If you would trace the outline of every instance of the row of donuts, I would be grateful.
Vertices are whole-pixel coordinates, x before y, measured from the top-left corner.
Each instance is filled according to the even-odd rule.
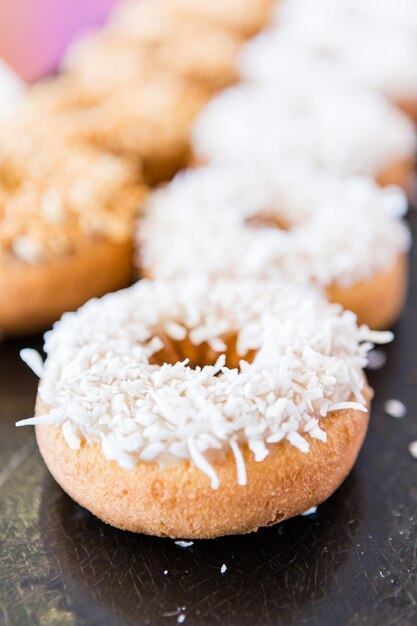
[[[225,12],[220,4],[181,0],[173,3],[130,0],[122,4],[107,27],[75,45],[64,62],[62,74],[29,90],[11,118],[0,123],[1,151],[0,155],[1,237],[0,287],[4,295],[0,309],[0,328],[4,334],[45,328],[63,313],[91,297],[127,284],[131,275],[133,221],[151,182],[169,177],[190,159],[189,133],[194,118],[213,93],[243,75],[250,79],[212,99],[193,131],[194,162],[235,160],[236,153],[250,161],[304,159],[320,167],[340,173],[367,173],[383,184],[397,182],[407,188],[415,149],[415,135],[411,124],[376,93],[337,79],[338,71],[323,70],[320,54],[301,53],[301,47],[284,43],[285,21],[300,3],[275,3],[267,0],[249,3],[245,0],[230,0],[230,11]],[[240,51],[246,38],[268,24],[268,28]],[[295,50],[300,50],[299,76],[293,69]],[[266,76],[256,69],[257,60],[272,71]],[[297,35],[296,20],[292,40],[301,39],[307,45],[303,33]],[[274,54],[267,46],[286,48]],[[375,25],[380,17],[376,14],[369,22]],[[396,312],[387,314],[387,324]],[[393,301],[401,302],[401,293]]]
[[[192,138],[194,166],[148,197],[144,216],[138,222],[136,259],[141,273],[147,276],[130,288],[87,303],[77,313],[67,313],[46,336],[46,362],[29,350],[22,356],[41,378],[35,416],[20,423],[35,425],[40,450],[53,476],[74,499],[105,521],[123,529],[178,538],[200,538],[247,532],[282,521],[318,505],[340,485],[354,464],[367,430],[372,393],[363,371],[371,345],[392,340],[392,334],[358,326],[354,313],[328,301],[328,297],[356,310],[362,320],[384,328],[400,311],[405,288],[409,232],[401,220],[408,202],[400,187],[378,186],[387,171],[409,169],[415,146],[413,126],[377,92],[334,80],[315,98],[315,89],[325,87],[308,73],[300,86],[284,80],[246,82],[216,95],[198,119]],[[212,6],[202,0],[173,0],[183,7]],[[330,99],[323,115],[321,108],[327,95]],[[387,143],[378,136],[389,130]],[[312,126],[308,140],[301,133]]]
[[[300,0],[278,2],[267,28],[243,47],[237,64],[242,81],[214,96],[201,112],[191,133],[195,167],[179,174],[163,189],[151,195],[137,229],[137,264],[139,271],[152,278],[172,279],[198,272],[212,276],[269,278],[279,276],[298,283],[311,283],[325,290],[330,299],[355,312],[360,320],[374,328],[388,328],[402,310],[406,293],[409,232],[401,219],[407,210],[406,191],[411,192],[416,144],[414,123],[399,108],[410,111],[417,92],[412,70],[417,60],[417,49],[411,23],[404,27],[391,26],[377,7],[354,2],[320,0],[317,6]],[[386,45],[400,51],[386,62],[382,51]]]
[[[198,112],[216,90],[237,79],[236,60],[243,41],[265,24],[270,0],[251,1],[235,0],[237,11],[225,13],[219,3],[179,2],[129,0],[120,4],[106,27],[77,42],[64,59],[61,73],[28,89],[17,102],[10,114],[0,121],[0,289],[3,297],[0,306],[0,330],[4,335],[45,329],[65,311],[76,308],[89,298],[122,287],[130,282],[132,274],[134,220],[151,185],[170,176],[189,161],[189,129]]]

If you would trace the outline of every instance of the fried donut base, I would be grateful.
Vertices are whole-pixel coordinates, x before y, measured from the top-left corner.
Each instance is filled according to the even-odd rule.
[[[97,240],[83,246],[75,253],[57,258],[47,263],[36,265],[29,265],[18,260],[3,262],[0,266],[0,332],[7,335],[15,335],[43,330],[47,328],[66,311],[75,310],[90,298],[101,296],[108,292],[127,286],[131,279],[133,246],[132,242],[116,243],[105,240]]]
[[[376,330],[388,329],[402,312],[407,294],[408,276],[408,260],[406,255],[400,255],[389,270],[374,275],[371,279],[357,283],[349,287],[331,286],[327,291],[327,295],[330,301],[339,303],[345,308],[353,311],[357,315],[359,324],[365,324]]]
[[[417,123],[417,98],[410,98],[409,100],[405,99],[395,102],[396,106],[402,110],[414,123]]]
[[[375,177],[376,182],[383,187],[391,185],[397,185],[403,189],[407,193],[408,197],[411,197],[413,191],[414,179],[414,163],[410,160],[401,160],[392,163],[387,167],[379,172]]]
[[[304,453],[286,441],[270,446],[270,453],[264,461],[257,463],[247,447],[241,446],[247,470],[247,483],[244,487],[237,484],[236,465],[231,451],[213,465],[220,479],[219,490],[212,490],[208,477],[187,460],[174,467],[161,468],[158,463],[139,461],[133,470],[122,469],[115,461],[106,460],[99,444],[82,444],[79,450],[71,450],[65,440],[59,426],[36,425],[36,436],[41,454],[53,477],[74,500],[105,522],[121,529],[164,537],[197,539],[248,533],[295,516],[324,501],[337,489],[352,469],[366,434],[370,414],[353,410],[342,410],[330,414],[319,424],[327,434],[327,444],[309,437],[310,453]],[[38,397],[36,414],[46,414],[49,408]],[[369,409],[371,393],[369,387],[366,391]]]

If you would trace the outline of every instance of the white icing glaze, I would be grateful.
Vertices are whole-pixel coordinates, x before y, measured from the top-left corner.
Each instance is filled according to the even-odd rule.
[[[220,161],[232,161],[241,160],[251,163],[270,160],[295,161],[308,160],[317,166],[339,173],[365,174],[375,176],[388,167],[398,162],[412,159],[416,146],[416,139],[412,123],[376,92],[359,88],[352,88],[341,82],[328,80],[328,73],[318,72],[307,76],[301,81],[298,75],[289,74],[278,84],[256,85],[242,84],[224,91],[209,102],[197,120],[193,134],[193,147],[198,158]]]
[[[358,84],[378,90],[394,101],[411,101],[417,99],[417,38],[388,28],[365,28],[361,25],[343,22],[335,25],[327,25],[325,20],[306,19],[304,15],[302,20],[289,27],[284,24],[263,33],[245,46],[242,53],[239,66],[242,77],[250,80],[263,81],[280,81],[289,74],[298,77],[299,82],[312,73],[327,71],[329,75],[328,80],[338,80],[341,75],[348,84]]]
[[[201,273],[214,277],[250,277],[267,278],[283,276],[292,282],[313,283],[323,288],[335,283],[346,286],[371,278],[375,273],[389,269],[399,255],[409,247],[409,231],[400,218],[406,210],[407,203],[404,193],[395,187],[381,189],[370,179],[361,177],[337,178],[306,167],[275,164],[260,168],[225,165],[205,167],[179,174],[166,188],[151,194],[145,210],[145,216],[138,226],[139,261],[148,276],[166,279]],[[255,228],[251,219],[259,215],[275,218],[276,222],[291,226],[288,231],[277,228]]]
[[[365,410],[363,368],[366,364],[366,354],[370,347],[369,337],[379,337],[364,327],[357,328],[354,314],[328,303],[315,292],[274,281],[210,281],[197,279],[183,282],[142,281],[131,288],[87,303],[77,313],[67,313],[46,336],[45,349],[47,356],[39,389],[40,398],[51,408],[49,414],[25,420],[19,424],[61,424],[64,437],[73,449],[83,441],[100,443],[105,457],[131,469],[138,459],[151,461],[167,454],[179,459],[188,458],[209,476],[213,489],[219,486],[218,476],[204,453],[231,446],[236,462],[238,483],[247,481],[239,446],[247,444],[258,462],[269,454],[268,444],[284,439],[304,452],[309,450],[309,437],[325,440],[325,433],[319,426],[329,411],[350,408]],[[244,359],[249,350],[257,350],[253,362],[241,361],[239,370],[225,367],[225,355],[219,353],[214,365],[191,368],[182,360],[161,365],[151,364],[150,359],[160,349],[162,341],[155,334],[156,327],[169,336],[169,321],[186,327],[191,346],[237,333],[236,351]]]

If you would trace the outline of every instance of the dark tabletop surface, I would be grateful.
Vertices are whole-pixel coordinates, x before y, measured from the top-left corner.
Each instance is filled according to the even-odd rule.
[[[181,622],[190,625],[258,626],[281,625],[352,626],[417,625],[417,462],[408,451],[409,442],[417,439],[417,253],[414,249],[412,264],[413,270],[408,307],[396,328],[396,341],[386,349],[388,357],[385,367],[368,375],[376,393],[369,432],[355,469],[339,490],[311,516],[297,518],[247,536],[195,542],[190,548],[179,547],[171,540],[135,535],[109,528],[70,500],[50,477],[37,451],[32,428],[15,428],[14,421],[32,415],[37,379],[19,360],[19,350],[26,346],[41,348],[41,337],[0,344],[0,623],[9,626],[75,626],[174,625]],[[407,417],[397,420],[383,413],[383,403],[390,398],[400,398],[408,408]],[[417,239],[417,212],[409,216]],[[223,564],[228,568],[223,575],[220,570]]]

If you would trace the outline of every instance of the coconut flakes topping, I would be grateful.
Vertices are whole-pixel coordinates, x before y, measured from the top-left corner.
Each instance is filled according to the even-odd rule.
[[[411,161],[417,145],[413,124],[384,98],[376,92],[349,85],[337,80],[329,81],[327,72],[324,77],[316,73],[306,75],[302,80],[297,76],[290,75],[278,83],[257,85],[243,84],[225,90],[208,103],[195,124],[193,135],[193,146],[198,158],[223,162],[240,160],[252,163],[278,159],[284,162],[305,160],[325,169],[342,174],[365,174],[374,176],[399,161]]]
[[[144,216],[138,227],[138,262],[149,276],[167,279],[194,274],[200,272],[215,277],[255,277],[270,278],[279,275],[298,283],[311,282],[322,287],[335,283],[345,286],[371,278],[376,272],[388,270],[409,246],[410,238],[406,225],[400,219],[407,207],[406,197],[400,189],[393,187],[381,189],[370,179],[359,177],[341,178],[329,175],[306,166],[271,165],[257,168],[240,165],[213,165],[179,174],[166,188],[154,193],[149,197]]]
[[[394,3],[390,0],[334,0],[315,0],[313,5],[310,0],[283,0],[276,5],[271,22],[277,25],[282,24],[288,25],[303,24],[309,29],[321,24],[323,29],[340,24],[362,26],[366,27],[370,30],[374,28],[382,30],[388,28],[394,33],[399,32],[405,34],[417,34],[417,14],[414,0],[398,0]]]
[[[75,252],[89,243],[102,239],[118,243],[130,240],[133,223],[139,212],[139,205],[147,190],[138,180],[138,174],[132,165],[121,158],[98,151],[85,145],[78,145],[59,139],[48,141],[47,145],[28,140],[25,125],[16,120],[16,128],[8,129],[6,124],[0,125],[0,135],[3,139],[0,161],[0,255],[32,265],[45,262]],[[36,159],[32,158],[35,151]]]
[[[414,36],[403,31],[397,31],[391,27],[354,22],[347,22],[344,16],[333,16],[331,12],[319,13],[311,4],[306,7],[309,14],[308,19],[305,12],[296,19],[289,22],[280,22],[277,26],[266,31],[247,44],[243,50],[239,63],[240,73],[246,79],[258,81],[279,81],[287,79],[289,73],[301,81],[310,73],[328,71],[328,80],[337,80],[341,74],[347,83],[375,89],[392,99],[411,100],[417,96],[417,78],[415,70],[417,55],[417,42]]]
[[[231,450],[236,462],[238,484],[246,484],[242,446],[248,446],[257,462],[269,455],[269,445],[284,439],[307,454],[310,438],[326,441],[326,434],[320,427],[328,412],[344,407],[366,410],[364,394],[366,383],[362,372],[370,345],[368,328],[357,328],[354,314],[327,302],[314,292],[289,286],[278,281],[210,281],[202,279],[179,282],[142,281],[131,288],[87,303],[76,313],[67,313],[45,337],[46,360],[39,390],[40,397],[50,412],[23,421],[18,424],[61,424],[63,434],[71,448],[77,448],[82,441],[101,444],[104,456],[125,468],[132,468],[139,459],[164,463],[168,459],[189,459],[207,475],[214,490],[219,486],[219,479],[207,453]],[[229,344],[227,359],[235,352],[241,367],[227,367],[225,353],[211,354],[211,364],[204,365],[208,352],[208,340],[220,337]],[[169,340],[169,324],[172,320],[188,329],[186,343],[178,344]],[[189,367],[187,359],[195,351],[202,356],[201,366]],[[173,350],[170,359],[157,359],[162,345]],[[195,340],[193,331],[201,331]]]

